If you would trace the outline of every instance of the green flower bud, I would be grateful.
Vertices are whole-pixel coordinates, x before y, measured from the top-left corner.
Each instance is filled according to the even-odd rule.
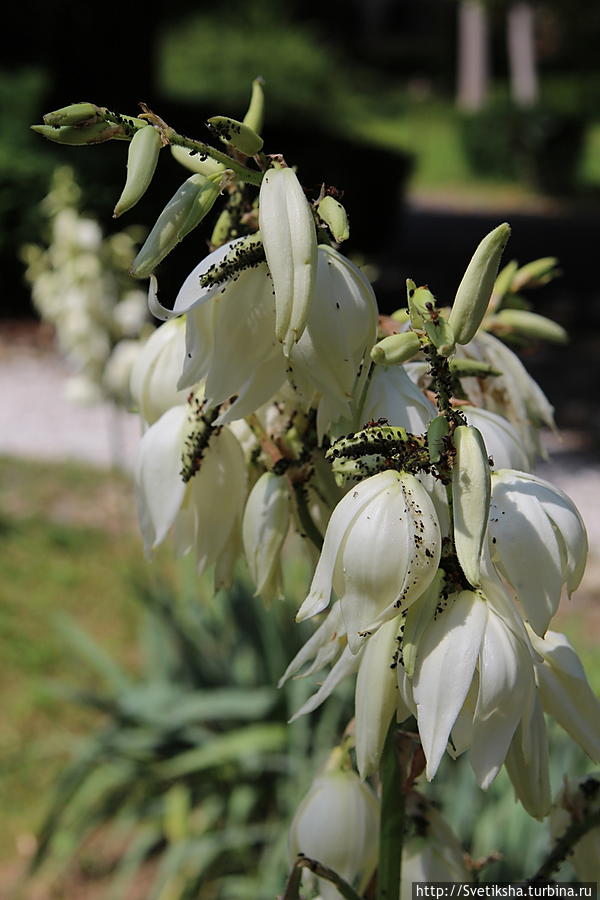
[[[437,463],[440,459],[444,444],[444,438],[448,435],[449,429],[448,421],[446,417],[442,415],[437,415],[430,423],[427,430],[427,441],[429,456],[432,463]]]
[[[264,102],[263,79],[260,76],[252,81],[252,92],[249,106],[242,123],[251,129],[258,135],[261,133],[264,120]]]
[[[96,122],[99,109],[93,103],[81,102],[61,108],[43,116],[43,120],[46,125],[55,127],[64,126],[73,126]]]
[[[491,305],[495,308],[500,304],[506,294],[512,290],[512,284],[514,276],[518,269],[518,264],[516,260],[513,260],[505,266],[499,272],[493,287],[492,300]]]
[[[466,270],[457,292],[449,317],[449,323],[452,329],[457,343],[466,344],[474,337],[486,313],[496,278],[500,260],[511,230],[507,223],[503,223],[487,235],[478,246]]]
[[[216,175],[208,178],[196,173],[183,183],[161,213],[145,242],[134,261],[130,271],[134,277],[143,278],[148,277],[168,254],[191,230],[197,226],[208,213],[214,204],[219,194],[220,176]]]
[[[216,222],[210,239],[210,243],[213,248],[218,247],[226,243],[230,236],[231,227],[233,221],[231,213],[228,209],[223,209],[219,215]]]
[[[200,154],[183,146],[172,144],[170,147],[172,155],[176,161],[190,171],[197,174],[201,174],[207,177],[225,171],[225,166],[210,157],[204,157]]]
[[[558,259],[554,257],[548,257],[535,260],[520,268],[513,279],[511,286],[511,291],[516,292],[524,287],[536,287],[547,283],[555,277],[558,273],[557,269]]]
[[[399,308],[392,313],[390,317],[392,319],[400,324],[404,324],[409,320],[410,316],[407,308]]]
[[[57,128],[47,125],[34,125],[30,128],[49,140],[63,145],[74,146],[81,146],[97,144],[123,135],[121,126],[105,122],[98,122],[85,126],[62,126]]]
[[[504,309],[489,320],[489,330],[500,335],[514,334],[520,337],[536,339],[562,344],[567,343],[569,339],[568,334],[562,326],[546,317],[526,310],[516,309]]]
[[[466,358],[455,357],[449,361],[449,368],[452,374],[458,377],[477,377],[498,376],[503,373],[493,367],[490,363],[478,360]]]
[[[332,462],[331,469],[338,487],[343,487],[348,481],[355,481],[359,482],[368,477],[384,470],[386,466],[385,457],[381,454],[367,454],[356,458],[351,458],[343,456],[338,457],[334,456]]]
[[[143,196],[150,184],[154,174],[162,144],[160,133],[153,126],[149,125],[136,131],[130,143],[128,153],[126,182],[122,193],[115,207],[113,215],[116,218],[133,207]]]
[[[411,331],[388,336],[376,344],[371,351],[371,358],[376,364],[383,365],[395,365],[403,363],[409,360],[419,352],[421,348],[421,343],[418,335]]]
[[[215,116],[208,119],[208,124],[211,129],[223,142],[228,143],[247,156],[253,156],[259,152],[263,146],[263,139],[251,128],[242,122],[223,116]]]
[[[349,223],[346,211],[342,205],[331,196],[327,195],[319,203],[317,207],[317,211],[320,218],[328,227],[335,241],[340,243],[348,239],[349,235]]]
[[[424,329],[424,316],[427,317],[431,309],[435,307],[435,298],[426,286],[417,288],[413,280],[407,279],[407,288],[408,308],[413,328]]]
[[[452,474],[452,500],[454,516],[454,538],[457,556],[466,578],[473,587],[478,586],[480,578],[480,561],[484,538],[488,524],[491,490],[491,477],[487,451],[481,434],[476,428],[468,426],[459,426],[454,430],[453,441],[456,453]]]

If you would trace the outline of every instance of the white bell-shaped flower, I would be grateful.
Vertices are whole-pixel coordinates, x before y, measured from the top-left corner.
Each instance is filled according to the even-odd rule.
[[[317,428],[320,440],[332,422],[351,414],[350,406],[353,396],[360,393],[369,368],[364,362],[376,338],[377,320],[376,299],[370,284],[362,272],[340,253],[327,246],[319,246],[317,260],[317,278],[314,298],[309,311],[305,331],[289,353],[290,378],[307,404],[318,394]]]
[[[558,607],[563,586],[572,594],[580,582],[584,571],[587,554],[587,538],[584,524],[575,506],[561,490],[534,476],[510,470],[502,470],[492,474],[492,496],[488,534],[490,554],[495,567],[512,586],[529,622],[536,633],[542,637]]]
[[[265,472],[258,480],[250,492],[244,513],[242,526],[243,546],[251,577],[256,587],[256,594],[260,595],[268,602],[283,595],[282,582],[281,549],[289,528],[290,518],[290,499],[288,485],[286,479],[271,472]]]
[[[219,248],[199,263],[186,279],[179,292],[172,311],[160,306],[156,296],[156,281],[151,279],[149,302],[151,311],[157,316],[169,317],[186,313],[186,343],[184,364],[178,384],[179,390],[191,387],[202,378],[206,379],[205,395],[209,405],[216,406],[232,399],[231,405],[219,417],[218,424],[241,418],[253,412],[272,397],[286,380],[285,360],[275,333],[275,302],[272,283],[265,263],[244,270],[225,283],[203,288],[199,285],[201,277],[222,261],[227,252],[234,250],[238,240]]]
[[[131,372],[130,391],[139,412],[146,424],[150,425],[157,421],[168,409],[185,403],[189,390],[178,390],[177,385],[182,369],[185,352],[185,335],[184,320],[174,319],[164,323],[155,330],[141,348]]]
[[[425,590],[433,578],[438,566],[441,548],[440,528],[433,504],[425,489],[413,475],[389,470],[366,479],[346,494],[334,510],[328,525],[322,550],[309,593],[296,616],[299,621],[317,614],[328,606],[333,588],[340,601],[342,614],[352,652],[359,649],[367,634],[408,606]]]
[[[291,861],[301,854],[313,859],[332,869],[361,894],[369,881],[377,863],[379,819],[379,802],[370,787],[362,781],[354,771],[347,769],[335,769],[326,772],[315,779],[309,791],[300,804],[291,823],[288,842]],[[322,900],[339,900],[339,893],[333,885],[323,879],[319,879],[319,889]]]
[[[136,489],[141,528],[147,552],[159,545],[173,528],[176,551],[181,555],[191,551],[196,555],[199,571],[216,564],[215,580],[218,585],[227,583],[240,547],[241,518],[246,492],[246,465],[241,447],[232,432],[225,427],[212,437],[203,451],[198,470],[187,483],[182,479],[183,457],[193,451],[193,443],[199,425],[193,407],[189,404],[171,408],[146,431],[140,444],[136,469]]]
[[[551,715],[561,726],[581,747],[593,761],[600,762],[600,703],[591,689],[579,657],[565,636],[549,630],[543,639],[530,631],[532,645],[543,661],[535,666],[535,674],[541,700],[545,712]]]

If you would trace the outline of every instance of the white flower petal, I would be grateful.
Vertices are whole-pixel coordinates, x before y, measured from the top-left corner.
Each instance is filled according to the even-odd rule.
[[[317,251],[315,226],[311,211],[299,181],[291,168],[269,169],[263,177],[260,190],[259,225],[268,266],[272,277],[276,303],[276,337],[284,346],[284,353],[288,355],[294,343],[298,341],[303,333],[312,300],[316,277]]]
[[[509,746],[523,711],[530,701],[530,694],[534,687],[532,662],[528,650],[505,624],[492,610],[488,610],[488,615],[480,651],[479,668],[479,690],[469,759],[481,788],[486,789],[496,776],[505,758]]]
[[[332,588],[334,570],[338,553],[346,532],[365,507],[381,490],[381,480],[377,481],[380,476],[375,476],[362,482],[346,494],[335,508],[329,521],[320,558],[312,582],[310,590],[296,617],[296,621],[302,621],[324,610],[329,604]],[[388,476],[385,483],[388,482],[393,473],[381,473]]]
[[[360,654],[355,655],[351,653],[349,648],[346,647],[339,659],[329,672],[325,680],[319,688],[303,705],[294,715],[290,720],[290,724],[302,715],[308,714],[313,711],[324,702],[343,679],[349,675],[357,671],[360,660]]]
[[[341,611],[339,601],[333,605],[331,610],[319,627],[303,646],[290,663],[278,684],[280,688],[287,680],[298,672],[306,663],[317,655],[322,647],[337,643],[337,639],[341,628]]]
[[[449,735],[466,697],[472,680],[487,617],[485,604],[477,594],[471,591],[464,591],[449,598],[447,609],[434,620],[425,631],[419,643],[413,686],[420,734],[427,761],[426,775],[429,780],[433,778],[445,751]]]
[[[185,405],[171,408],[145,432],[140,444],[135,475],[140,517],[146,548],[155,547],[163,541],[172,525],[183,501],[187,486],[181,479],[183,440],[188,427],[188,407]]]
[[[519,724],[512,739],[505,761],[506,768],[518,798],[531,817],[542,820],[549,813],[552,801],[549,773],[548,744],[544,715],[539,698],[536,697],[532,715]]]
[[[595,762],[600,761],[600,704],[592,691],[578,656],[564,635],[548,631],[544,640],[534,635],[530,636],[533,644],[544,660],[543,664],[536,666],[536,676],[544,710],[555,718],[564,730],[570,735]]]
[[[391,719],[397,706],[398,689],[395,668],[397,661],[400,619],[398,618],[383,625],[379,630],[366,644],[358,671],[355,694],[355,729],[357,765],[361,778],[365,778],[377,770]]]

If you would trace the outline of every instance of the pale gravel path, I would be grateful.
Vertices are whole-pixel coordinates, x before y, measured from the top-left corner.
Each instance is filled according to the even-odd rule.
[[[12,349],[0,343],[0,454],[55,461],[69,460],[83,462],[107,468],[115,465],[127,471],[132,471],[140,433],[138,416],[122,411],[107,403],[84,407],[69,400],[65,397],[65,385],[68,372],[63,362],[54,353],[21,346]]]

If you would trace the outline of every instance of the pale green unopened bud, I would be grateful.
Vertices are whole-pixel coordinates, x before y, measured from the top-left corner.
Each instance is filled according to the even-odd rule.
[[[126,182],[122,193],[115,207],[113,215],[116,218],[133,207],[142,197],[151,183],[156,167],[162,144],[160,134],[157,129],[149,125],[138,130],[133,137],[128,149],[127,172]]]
[[[511,289],[514,293],[525,287],[535,287],[543,285],[552,280],[558,273],[557,271],[558,259],[554,257],[548,257],[535,260],[520,268],[514,277],[511,285]]]
[[[347,214],[345,208],[336,199],[327,194],[319,203],[317,207],[317,211],[320,218],[328,227],[335,241],[340,243],[348,239],[349,235],[349,223]]]
[[[391,313],[390,319],[392,319],[400,324],[404,324],[409,320],[410,316],[409,312],[407,308],[400,308]]]
[[[384,469],[386,465],[386,457],[381,454],[368,454],[355,458],[351,458],[343,456],[336,457],[333,453],[331,469],[337,485],[341,487],[351,481],[361,481],[370,476],[376,474]]]
[[[435,308],[435,297],[426,286],[416,287],[414,281],[407,279],[407,289],[408,307],[413,328],[424,329],[424,320],[430,311]]]
[[[91,123],[96,121],[98,113],[98,107],[91,103],[85,102],[80,102],[59,109],[51,112],[43,116],[43,120],[45,124],[53,127],[82,125],[86,123]]]
[[[176,161],[190,171],[207,177],[225,172],[225,166],[210,157],[205,156],[195,151],[179,145],[171,144],[171,152]]]
[[[149,276],[174,247],[194,228],[201,222],[211,209],[219,194],[220,176],[205,177],[197,173],[183,183],[162,212],[133,263],[130,273],[135,277],[144,278]]]
[[[230,144],[246,156],[253,156],[259,152],[263,146],[263,139],[251,128],[242,122],[223,116],[215,116],[208,119],[208,124],[213,132],[223,141]]]
[[[309,791],[300,804],[291,824],[289,836],[289,851],[292,862],[300,853],[329,867],[362,894],[374,870],[377,860],[379,813],[379,802],[371,789],[354,771],[343,769],[336,771],[328,771],[315,779]],[[329,899],[339,894],[329,883],[321,881],[321,895]]]
[[[264,102],[263,79],[259,77],[253,80],[251,98],[249,106],[242,123],[254,131],[257,135],[261,133],[263,127],[264,117]]]
[[[219,215],[216,222],[209,242],[214,249],[226,243],[230,236],[231,227],[233,221],[231,213],[228,209],[223,209]]]
[[[490,363],[474,359],[467,358],[455,357],[449,361],[449,368],[452,374],[458,377],[477,377],[498,376],[503,373],[493,367]]]
[[[442,450],[444,449],[444,440],[448,434],[449,430],[449,426],[447,418],[442,415],[437,415],[430,423],[427,430],[427,442],[430,461],[436,464],[440,459]]]
[[[466,578],[473,587],[478,586],[480,578],[480,561],[483,543],[488,521],[491,491],[491,478],[487,451],[482,437],[478,429],[468,426],[460,426],[455,429],[453,440],[456,453],[452,474],[452,498],[454,518],[454,539],[457,556]]]
[[[546,317],[526,310],[514,309],[504,309],[489,320],[488,329],[501,335],[512,333],[520,337],[543,340],[561,344],[567,343],[569,339],[568,334],[562,326]]]
[[[383,339],[374,346],[371,351],[371,359],[376,363],[382,365],[395,365],[403,363],[409,360],[417,354],[421,349],[421,343],[418,335],[411,331],[391,335]]]
[[[516,260],[513,260],[500,270],[494,284],[492,295],[491,306],[496,309],[507,293],[512,290],[512,284],[514,276],[518,269],[518,264]]]
[[[457,292],[449,317],[449,323],[458,344],[465,344],[471,341],[479,328],[486,313],[495,282],[502,253],[510,235],[511,229],[507,223],[503,223],[487,235],[478,246],[466,270]]]
[[[33,131],[52,141],[63,145],[74,146],[83,146],[96,144],[124,135],[120,126],[105,122],[97,122],[86,126],[62,126],[57,128],[47,125],[35,125],[30,127]]]

